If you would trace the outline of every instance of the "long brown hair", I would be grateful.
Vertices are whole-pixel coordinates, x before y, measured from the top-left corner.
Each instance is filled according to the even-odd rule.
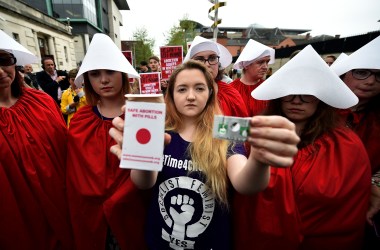
[[[86,100],[87,104],[93,106],[97,105],[99,100],[100,100],[100,96],[96,93],[91,84],[88,76],[88,72],[86,72],[83,74],[84,82],[84,91],[86,96]],[[123,99],[125,94],[131,93],[131,87],[128,80],[128,76],[126,73],[120,72],[122,75],[122,93]]]
[[[17,70],[15,67],[15,70],[15,78],[12,83],[11,86],[11,92],[12,96],[17,98],[21,96],[23,93],[25,87],[24,82],[24,80],[20,74]]]
[[[220,63],[219,64],[218,73],[214,80],[215,80],[215,82],[221,81],[223,78],[224,74],[224,70],[225,69],[221,68]]]
[[[206,106],[197,119],[197,128],[195,132],[194,141],[190,143],[188,148],[193,162],[194,170],[201,170],[207,177],[206,184],[210,187],[217,199],[223,204],[227,204],[227,191],[228,183],[226,167],[226,162],[228,142],[223,140],[215,139],[212,134],[214,118],[214,114],[222,114],[216,98],[216,93],[214,87],[214,80],[205,65],[194,60],[189,60],[176,68],[169,78],[167,91],[165,97],[166,106],[167,110],[166,114],[166,130],[179,132],[184,126],[180,114],[176,108],[174,102],[174,87],[176,79],[179,73],[185,70],[196,69],[202,72],[206,79],[207,85],[210,91],[210,95]]]
[[[298,143],[298,148],[302,148],[310,144],[314,143],[315,140],[323,134],[342,124],[340,119],[335,108],[328,105],[321,101],[320,101],[314,114],[309,119],[305,126],[301,132],[300,136],[301,140],[299,144]],[[268,106],[266,110],[263,114],[266,115],[276,115],[285,116],[281,108],[281,98],[276,99],[268,101]]]

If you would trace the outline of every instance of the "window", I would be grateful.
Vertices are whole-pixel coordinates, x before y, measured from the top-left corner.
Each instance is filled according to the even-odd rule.
[[[12,33],[14,40],[18,42],[19,44],[20,42],[19,34],[15,33]]]
[[[43,57],[48,54],[48,49],[46,44],[47,44],[45,39],[42,37],[38,37],[38,43],[41,56],[42,57]]]
[[[69,59],[68,61],[68,55],[67,48],[68,47],[64,46],[64,51],[66,63],[68,63]]]

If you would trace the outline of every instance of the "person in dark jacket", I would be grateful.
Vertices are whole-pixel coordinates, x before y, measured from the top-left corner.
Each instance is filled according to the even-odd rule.
[[[42,90],[52,97],[58,105],[60,105],[61,97],[63,91],[67,89],[70,85],[68,78],[67,72],[62,70],[57,70],[53,57],[43,57],[41,61],[42,66],[43,70],[36,73],[36,77],[38,85],[42,88]]]

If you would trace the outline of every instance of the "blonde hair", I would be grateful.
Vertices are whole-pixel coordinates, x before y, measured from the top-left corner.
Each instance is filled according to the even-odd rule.
[[[226,205],[228,204],[227,197],[228,180],[226,167],[227,163],[227,154],[228,142],[224,140],[215,139],[212,134],[214,118],[214,114],[222,114],[216,98],[216,92],[214,88],[214,81],[212,76],[208,71],[204,64],[198,62],[193,60],[189,60],[176,68],[169,78],[168,85],[168,90],[165,96],[165,100],[167,109],[165,126],[167,130],[178,131],[182,129],[184,125],[181,118],[181,114],[177,110],[174,103],[174,86],[178,74],[184,70],[196,69],[202,72],[206,79],[207,85],[210,91],[210,95],[205,108],[199,115],[197,121],[197,128],[195,132],[194,140],[190,144],[188,149],[193,162],[194,170],[198,170],[203,172],[207,178],[206,183],[211,189],[219,202]]]

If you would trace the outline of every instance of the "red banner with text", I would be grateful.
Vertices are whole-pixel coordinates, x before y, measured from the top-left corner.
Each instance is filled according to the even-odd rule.
[[[183,46],[164,46],[160,47],[161,68],[162,78],[164,80],[168,80],[171,74],[175,68],[183,62]]]
[[[132,51],[122,51],[123,54],[133,67],[133,56]],[[132,83],[134,82],[134,78],[129,78],[129,82]]]
[[[154,94],[161,93],[160,78],[161,73],[157,72],[152,72],[154,73],[141,73],[140,76],[140,93],[143,94]]]

